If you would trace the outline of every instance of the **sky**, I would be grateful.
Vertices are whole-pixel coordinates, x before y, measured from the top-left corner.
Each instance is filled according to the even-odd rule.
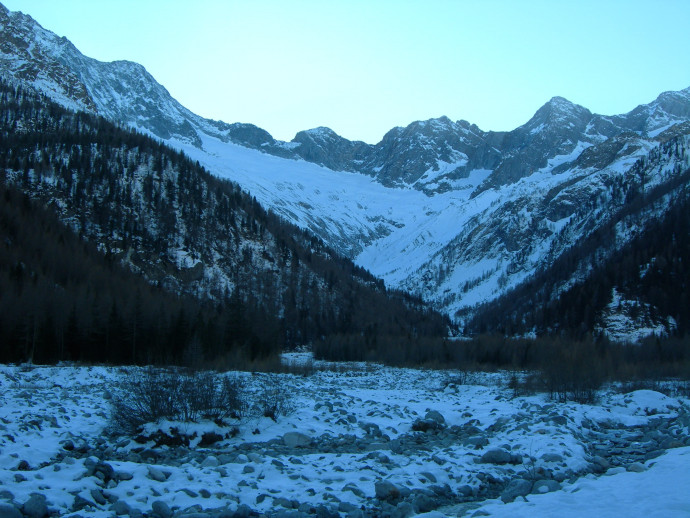
[[[290,141],[298,131],[325,125],[348,139],[377,143],[390,128],[444,115],[476,124],[483,130],[511,130],[528,121],[537,109],[554,96],[561,96],[604,116],[625,113],[656,98],[663,91],[690,88],[690,1],[686,0],[346,0],[59,0],[0,0],[8,9],[29,14],[45,28],[70,39],[83,54],[104,61],[124,59],[141,63],[182,105],[209,119],[257,124],[281,140]]]

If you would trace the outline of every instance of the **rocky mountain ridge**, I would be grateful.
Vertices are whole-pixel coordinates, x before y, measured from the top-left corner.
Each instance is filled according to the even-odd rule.
[[[497,297],[526,279],[538,268],[546,268],[576,241],[585,237],[625,207],[625,192],[638,188],[644,177],[643,191],[672,180],[688,167],[686,148],[690,110],[690,89],[662,93],[658,98],[623,115],[601,116],[558,96],[551,99],[525,124],[509,132],[484,131],[469,122],[441,118],[414,122],[404,128],[394,128],[376,145],[344,139],[326,127],[299,132],[291,142],[276,141],[268,132],[250,124],[228,124],[199,117],[182,106],[140,66],[129,62],[102,63],[84,56],[66,40],[43,29],[29,17],[0,9],[0,61],[7,79],[36,87],[65,106],[93,111],[124,125],[135,127],[185,152],[218,176],[231,178],[252,194],[265,207],[323,239],[328,244],[394,286],[420,295],[451,315]],[[661,143],[676,138],[684,152],[665,157],[652,167],[649,157]],[[629,236],[624,231],[612,246],[621,246]]]

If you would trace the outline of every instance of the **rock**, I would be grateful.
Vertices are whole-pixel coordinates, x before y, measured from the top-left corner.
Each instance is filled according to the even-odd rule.
[[[465,497],[469,497],[473,496],[473,490],[471,486],[467,485],[464,485],[457,488],[457,492],[460,496]]]
[[[27,471],[31,470],[31,468],[29,464],[26,460],[21,460],[18,465],[17,464],[16,470],[21,471]]]
[[[426,513],[435,509],[439,507],[440,505],[438,501],[430,495],[423,493],[418,493],[413,496],[412,503],[414,510],[419,513]]]
[[[489,445],[489,441],[486,437],[482,436],[473,436],[464,440],[463,443],[464,446],[474,446],[476,450],[483,447]]]
[[[48,513],[48,509],[45,495],[34,493],[24,504],[22,507],[23,514],[30,518],[44,518]]]
[[[554,480],[540,480],[535,482],[532,488],[532,493],[536,494],[540,494],[552,492],[557,491],[561,489],[561,484]]]
[[[113,504],[110,508],[117,516],[129,515],[131,511],[130,507],[125,501],[119,500]]]
[[[98,489],[91,489],[90,493],[95,502],[100,505],[104,505],[108,502],[107,501],[102,492]]]
[[[548,462],[559,463],[564,461],[564,459],[562,455],[555,453],[544,453],[541,457],[541,461]]]
[[[435,410],[431,410],[427,412],[425,416],[425,420],[429,421],[433,421],[441,425],[445,425],[446,422],[444,416],[439,412]]]
[[[681,441],[677,439],[670,437],[668,437],[662,441],[660,447],[663,449],[669,449],[680,448],[685,446],[684,442]]]
[[[22,514],[15,506],[8,504],[0,504],[0,517],[5,518],[23,518]]]
[[[133,479],[133,474],[131,473],[119,471],[115,472],[113,478],[118,481],[128,481]]]
[[[610,465],[609,461],[601,456],[595,455],[592,459],[593,464],[598,467],[599,467],[599,472],[603,472],[609,469]]]
[[[153,514],[159,518],[171,518],[173,514],[168,504],[159,500],[157,500],[152,503],[152,508]]]
[[[433,473],[424,471],[426,472],[420,472],[419,474],[427,480],[432,483],[436,483],[437,482],[437,478],[436,477]]]
[[[293,448],[306,447],[310,445],[312,441],[312,438],[302,433],[298,432],[288,432],[283,435],[283,443],[289,448]]]
[[[630,472],[640,473],[645,472],[647,468],[642,463],[638,462],[635,462],[627,466],[627,471]]]
[[[349,483],[343,487],[341,491],[350,491],[356,496],[360,498],[364,498],[365,497],[365,493],[357,486],[353,483]]]
[[[394,501],[400,499],[402,495],[402,489],[390,481],[384,480],[382,481],[377,481],[375,484],[375,493],[376,497],[380,500],[387,501]]]
[[[413,422],[411,427],[413,431],[425,432],[433,432],[445,429],[445,424],[439,422],[433,419],[418,419]]]
[[[94,503],[84,498],[79,495],[76,495],[72,507],[72,511],[77,512],[82,510],[87,507],[95,507]],[[0,516],[3,516],[1,512]]]
[[[158,482],[164,482],[167,480],[167,476],[158,468],[154,466],[148,466],[148,478]]]
[[[608,470],[605,474],[607,476],[611,476],[627,472],[625,468],[621,466],[618,467],[615,467]]]
[[[402,502],[397,505],[394,516],[398,518],[408,518],[416,515],[414,507],[411,503],[407,502]]]
[[[252,514],[252,509],[248,506],[245,504],[241,504],[234,513],[233,518],[249,518]]]
[[[568,421],[567,421],[566,417],[559,415],[555,415],[557,416],[552,416],[550,419],[553,423],[560,426],[566,426]]]
[[[216,457],[211,455],[211,456],[206,457],[202,463],[201,462],[201,467],[207,468],[208,467],[217,467],[220,465],[219,461]]]
[[[496,464],[500,465],[507,464],[511,462],[511,454],[507,451],[503,449],[493,449],[484,453],[481,458],[481,463]]]
[[[505,503],[513,502],[517,497],[528,495],[532,490],[533,485],[531,481],[519,478],[512,479],[508,485],[501,494],[501,500]]]
[[[366,435],[372,435],[377,437],[383,435],[378,425],[374,423],[367,422],[363,422],[358,425],[365,431]]]

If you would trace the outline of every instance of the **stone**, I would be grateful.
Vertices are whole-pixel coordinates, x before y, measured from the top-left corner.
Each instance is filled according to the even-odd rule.
[[[401,497],[401,488],[389,481],[385,480],[383,481],[377,481],[375,484],[375,493],[376,497],[380,500],[386,501],[397,500]]]
[[[205,468],[210,467],[217,467],[220,465],[219,461],[216,457],[211,455],[211,456],[206,457],[202,463],[201,462],[201,466]]]
[[[535,482],[532,488],[532,493],[537,494],[542,494],[557,491],[561,489],[561,484],[554,480],[545,479]]]
[[[117,480],[118,481],[128,481],[133,479],[133,474],[128,472],[119,471],[114,474],[113,478]]]
[[[8,504],[0,504],[0,517],[5,518],[23,518],[22,514],[15,506]]]
[[[159,500],[157,500],[152,503],[152,508],[153,514],[159,518],[171,518],[173,514],[170,508],[167,503]]]
[[[119,500],[113,504],[110,509],[114,512],[116,516],[130,515],[131,510],[129,505],[125,501]]]
[[[503,449],[493,449],[484,453],[481,458],[481,463],[496,464],[500,465],[507,464],[511,462],[511,454],[507,451]]]
[[[562,455],[555,453],[544,453],[541,457],[541,461],[548,462],[559,463],[564,461],[564,459]]]
[[[48,509],[45,495],[34,493],[24,504],[22,507],[23,514],[30,518],[43,518],[48,515]]]
[[[501,500],[505,503],[513,502],[518,497],[530,494],[533,485],[531,481],[519,478],[511,479],[511,481],[501,494]]]
[[[413,508],[419,513],[427,513],[439,507],[440,505],[436,499],[429,495],[424,493],[418,493],[414,495],[412,502]]]
[[[368,422],[361,422],[359,425],[365,432],[368,435],[379,436],[383,435],[378,425],[374,423]]]
[[[95,504],[79,495],[76,495],[72,506],[72,511],[77,512],[82,510],[87,507],[95,507]],[[3,516],[1,512],[0,516]]]
[[[148,466],[148,478],[158,482],[164,482],[167,480],[167,476],[158,468],[154,466]]]
[[[312,438],[300,432],[288,432],[283,435],[283,444],[289,448],[295,448],[306,447],[310,445],[312,441]]]
[[[433,473],[425,471],[426,472],[420,472],[419,474],[427,480],[432,483],[436,483],[437,482],[437,478],[436,477]]]
[[[402,502],[397,505],[395,512],[395,516],[399,518],[408,518],[413,516],[418,513],[416,513],[414,507],[411,503],[407,502]]]
[[[241,504],[236,510],[233,518],[249,518],[252,514],[252,510],[249,506],[245,504]]]
[[[469,497],[473,496],[473,490],[471,486],[467,485],[464,485],[457,488],[457,493],[461,496],[466,498]]]
[[[99,504],[100,505],[104,505],[108,502],[107,501],[102,492],[98,489],[91,489],[90,493],[95,502]]]
[[[478,449],[489,445],[489,440],[483,436],[479,435],[477,436],[473,436],[468,438],[463,441],[463,445],[468,446],[472,446]]]
[[[425,420],[429,421],[433,421],[441,425],[445,425],[446,422],[444,416],[439,412],[435,410],[431,410],[427,412],[425,416]]]
[[[640,473],[645,472],[647,468],[642,463],[638,462],[635,462],[627,466],[627,471],[629,472]]]

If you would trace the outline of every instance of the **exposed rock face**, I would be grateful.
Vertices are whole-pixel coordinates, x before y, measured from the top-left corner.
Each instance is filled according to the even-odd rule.
[[[263,163],[237,182],[254,194],[265,207],[308,230],[385,281],[389,286],[418,294],[442,311],[461,317],[476,304],[492,300],[529,277],[534,271],[551,266],[572,244],[596,231],[623,207],[625,199],[616,195],[635,187],[632,168],[640,160],[647,168],[638,172],[652,188],[671,180],[689,166],[683,141],[679,145],[680,152],[650,161],[651,153],[670,138],[687,139],[690,134],[690,89],[663,93],[652,102],[618,116],[601,116],[558,96],[551,99],[523,125],[509,132],[483,131],[475,125],[442,117],[391,129],[376,145],[344,139],[326,127],[299,132],[291,142],[276,141],[267,131],[250,124],[228,124],[203,118],[182,107],[142,66],[126,61],[103,63],[82,55],[69,41],[45,30],[29,17],[0,7],[0,74],[14,83],[34,87],[69,108],[93,112],[149,133],[186,152],[200,152],[193,157],[217,174],[233,173],[247,167],[247,161],[219,172],[221,160],[206,151],[210,139],[262,151],[268,165],[281,158],[280,177],[251,182],[268,168]],[[351,203],[352,190],[326,191],[343,178],[332,171],[358,172],[386,187],[368,199]],[[309,184],[314,177],[292,177],[302,160],[331,169],[327,184]],[[654,207],[639,218],[646,221],[659,215]],[[612,247],[621,246],[627,236],[621,234]],[[579,270],[570,277],[578,281]]]

